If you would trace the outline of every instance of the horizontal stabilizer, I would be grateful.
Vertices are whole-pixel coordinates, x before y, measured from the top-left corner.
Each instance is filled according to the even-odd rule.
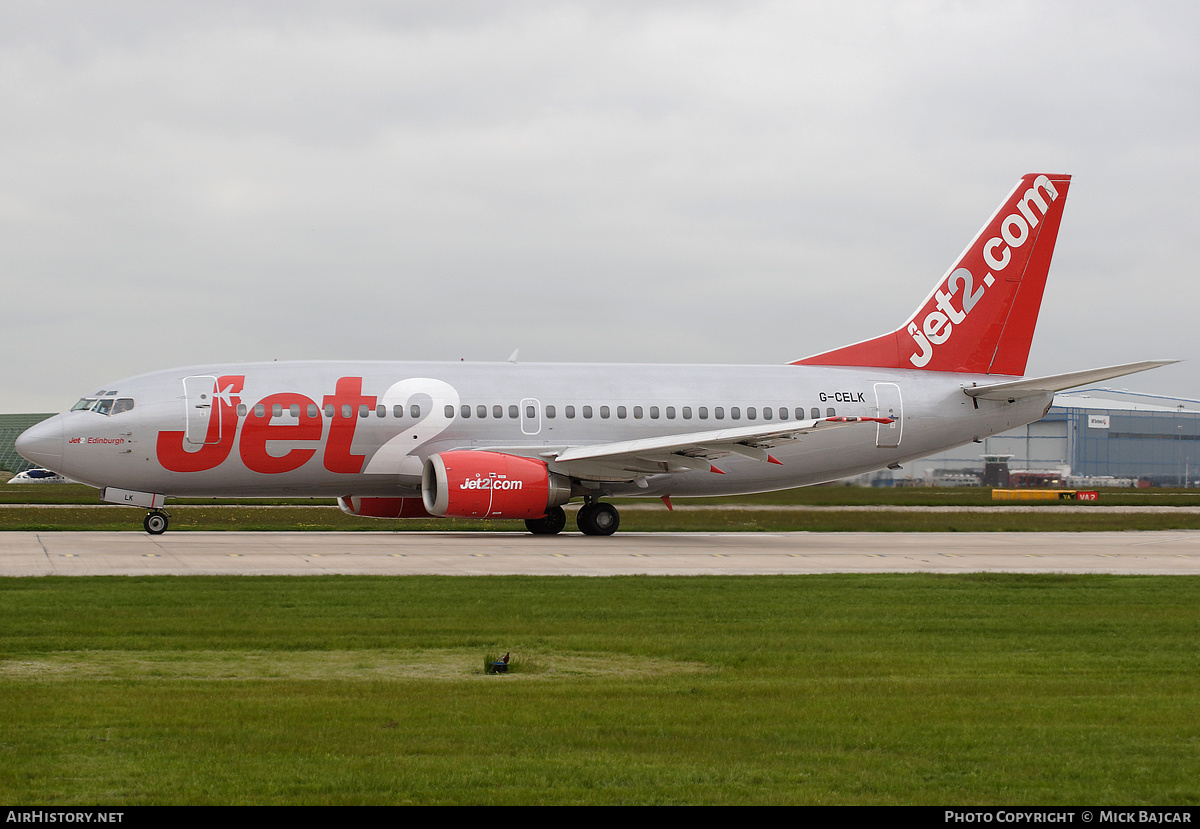
[[[971,397],[990,400],[1012,400],[1034,396],[1048,392],[1056,392],[1139,372],[1178,362],[1177,360],[1159,360],[1132,363],[1035,378],[1029,378],[1012,381],[965,388],[964,392]]]

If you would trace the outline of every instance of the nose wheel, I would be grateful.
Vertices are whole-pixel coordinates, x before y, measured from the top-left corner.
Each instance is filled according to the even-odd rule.
[[[616,508],[608,503],[596,501],[584,504],[579,511],[576,519],[578,528],[586,535],[607,536],[614,534],[619,526],[620,521],[619,514]]]
[[[169,523],[169,515],[163,511],[157,510],[153,510],[146,515],[143,524],[144,528],[147,533],[153,535],[158,535],[163,533],[167,530]]]

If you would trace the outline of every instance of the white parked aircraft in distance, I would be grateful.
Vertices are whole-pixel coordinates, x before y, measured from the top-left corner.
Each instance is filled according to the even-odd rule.
[[[30,461],[100,489],[103,501],[146,507],[145,530],[159,534],[167,528],[166,498],[192,496],[338,496],[341,508],[350,514],[394,518],[440,516],[523,519],[533,533],[558,533],[567,523],[562,504],[582,498],[576,524],[587,535],[611,535],[619,525],[618,511],[600,498],[615,496],[671,497],[753,493],[820,483],[902,463],[1035,421],[1048,411],[1054,392],[1163,365],[1169,361],[1144,362],[1030,379],[1023,375],[1071,177],[1032,173],[1025,175],[913,314],[888,334],[780,366],[285,362],[193,366],[124,379],[84,397],[70,410],[32,427],[18,439],[17,450]]]
[[[60,483],[74,483],[73,481],[55,472],[48,470],[34,467],[23,471],[6,481],[9,484]]]

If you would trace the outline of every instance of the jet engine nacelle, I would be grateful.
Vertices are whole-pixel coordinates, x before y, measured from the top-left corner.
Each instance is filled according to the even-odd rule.
[[[433,518],[425,509],[421,498],[411,497],[406,498],[345,496],[338,498],[338,504],[341,510],[348,514],[361,517],[392,518]]]
[[[422,499],[426,510],[434,516],[493,518],[540,518],[552,507],[564,504],[570,499],[571,489],[569,479],[549,471],[545,463],[532,459],[494,452],[461,450],[434,454],[425,461],[422,477]]]

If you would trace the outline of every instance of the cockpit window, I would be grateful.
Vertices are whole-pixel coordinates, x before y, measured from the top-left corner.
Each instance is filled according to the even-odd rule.
[[[121,398],[115,399],[108,397],[99,399],[86,397],[81,399],[72,407],[70,411],[81,411],[90,410],[106,416],[113,415],[132,410],[135,404],[133,398]]]

